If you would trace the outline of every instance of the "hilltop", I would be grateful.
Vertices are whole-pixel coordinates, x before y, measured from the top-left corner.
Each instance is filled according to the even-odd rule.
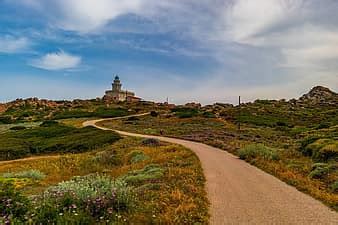
[[[299,98],[298,102],[305,103],[314,104],[314,105],[318,104],[329,105],[337,105],[338,103],[338,94],[332,91],[328,88],[320,86],[317,86],[313,88],[308,93]]]

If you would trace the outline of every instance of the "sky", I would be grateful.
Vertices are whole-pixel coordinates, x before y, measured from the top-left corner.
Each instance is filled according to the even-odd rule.
[[[239,94],[245,102],[257,99],[284,99],[297,98],[318,84],[338,91],[338,0],[160,0],[0,0],[0,102],[5,102],[19,98],[35,97],[53,99],[95,98],[104,96],[105,90],[110,89],[113,76],[119,75],[125,89],[133,91],[145,100],[164,102],[168,96],[170,102],[178,104],[195,101],[204,104],[219,102],[236,103]]]

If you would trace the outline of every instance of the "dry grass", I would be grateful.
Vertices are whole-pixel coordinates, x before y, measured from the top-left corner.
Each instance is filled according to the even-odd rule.
[[[199,161],[196,155],[189,150],[181,146],[162,143],[157,147],[144,146],[141,139],[131,138],[126,138],[119,141],[112,146],[94,152],[78,154],[69,154],[65,155],[23,160],[0,164],[0,174],[8,172],[13,172],[33,169],[41,171],[46,175],[45,179],[33,183],[28,181],[20,186],[26,194],[38,194],[49,186],[56,184],[62,181],[71,179],[74,176],[81,176],[93,173],[105,174],[116,178],[120,178],[132,171],[139,170],[150,164],[158,165],[164,172],[162,177],[145,181],[138,184],[134,187],[138,194],[138,201],[139,203],[135,212],[127,216],[127,223],[140,224],[208,224],[209,215],[207,210],[209,205],[204,187],[205,181],[202,169]],[[130,153],[134,151],[141,151],[147,156],[146,160],[133,163],[130,162]]]
[[[132,122],[124,120],[118,121],[110,121],[102,122],[101,125],[120,130],[133,132],[159,135],[159,131],[163,128],[165,136],[169,136],[192,140],[205,143],[228,151],[238,155],[238,150],[250,144],[263,143],[264,145],[278,149],[278,160],[267,160],[262,157],[258,157],[248,161],[252,164],[273,175],[285,182],[321,201],[332,208],[338,211],[338,195],[332,192],[331,184],[338,179],[338,171],[336,170],[331,173],[324,179],[311,179],[309,175],[312,166],[314,162],[308,157],[303,156],[300,152],[296,150],[298,147],[298,141],[283,131],[277,129],[266,127],[262,128],[242,125],[240,133],[237,130],[235,125],[229,122],[218,120],[220,119],[194,118],[181,119],[173,117],[169,118],[159,117],[160,118],[145,117],[140,120]]]

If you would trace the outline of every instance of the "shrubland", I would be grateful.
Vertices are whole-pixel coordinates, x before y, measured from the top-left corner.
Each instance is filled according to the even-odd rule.
[[[65,153],[77,153],[96,149],[105,145],[111,144],[120,139],[119,135],[113,132],[103,131],[92,127],[76,128],[64,125],[54,121],[46,121],[39,126],[28,129],[7,132],[2,134],[0,137],[0,160],[5,160],[16,159],[34,155]]]
[[[131,121],[121,120],[103,122],[100,124],[114,129],[154,135],[161,135],[181,138],[205,143],[225,150],[237,155],[252,164],[322,201],[334,209],[338,209],[337,183],[338,177],[338,138],[338,114],[337,95],[328,99],[313,100],[312,95],[308,97],[303,97],[299,100],[292,100],[288,101],[282,100],[258,100],[252,103],[245,103],[239,107],[226,104],[216,104],[208,106],[191,108],[184,106],[177,107],[155,117],[147,116],[139,120]],[[213,116],[204,116],[212,113]],[[237,128],[240,123],[240,129]]]
[[[133,138],[123,138],[112,145],[100,148],[94,151],[74,154],[66,154],[52,157],[48,156],[41,158],[31,158],[27,160],[6,162],[0,163],[0,185],[6,186],[5,192],[0,192],[0,199],[5,202],[9,199],[15,199],[18,204],[7,207],[5,211],[1,210],[0,223],[9,222],[23,224],[161,224],[208,224],[208,203],[204,187],[205,181],[200,163],[196,155],[189,150],[180,146],[161,142],[154,145],[152,140]],[[33,170],[45,175],[42,179],[34,179],[30,176],[17,176],[17,174],[31,174]]]

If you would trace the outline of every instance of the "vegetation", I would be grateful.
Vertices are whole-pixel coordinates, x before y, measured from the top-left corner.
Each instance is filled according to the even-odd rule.
[[[2,174],[2,177],[7,178],[21,178],[19,179],[26,178],[36,180],[41,180],[45,178],[45,174],[44,174],[38,170],[24,170],[26,171],[22,171],[14,173],[13,172],[7,173]]]
[[[241,105],[240,112],[238,107],[218,104],[193,109],[186,107],[178,107],[156,117],[147,116],[137,121],[130,122],[123,120],[102,122],[101,125],[120,130],[153,135],[161,135],[181,138],[205,143],[225,150],[235,154],[271,174],[322,201],[338,211],[338,197],[335,193],[338,176],[337,157],[338,147],[337,143],[338,129],[338,111],[336,105],[330,104],[320,106],[290,101],[263,100]],[[239,121],[242,129],[238,130]],[[204,116],[210,113],[214,116]]]
[[[0,163],[0,174],[9,173],[15,174],[22,171],[37,170],[46,175],[44,179],[31,182],[25,178],[2,178],[6,179],[12,179],[12,190],[25,199],[21,213],[14,213],[15,210],[0,216],[3,221],[7,219],[14,223],[57,224],[144,224],[208,224],[208,203],[204,187],[205,181],[200,163],[196,155],[189,150],[177,145],[162,143],[158,146],[144,145],[144,139],[126,138],[116,142],[111,146],[102,147],[94,151],[75,154],[67,154],[60,156],[48,156],[19,161],[6,162]],[[134,160],[141,156],[143,160]]]
[[[93,111],[81,110],[77,109],[73,110],[68,110],[57,112],[54,114],[53,119],[57,120],[61,119],[74,118],[83,118],[94,117],[105,118],[116,117],[125,116],[129,114],[127,109],[123,108],[112,108],[100,107],[96,109]]]
[[[25,216],[29,209],[29,202],[28,198],[24,196],[21,192],[16,190],[14,186],[13,182],[6,180],[0,180],[0,223],[3,224],[10,224],[11,222],[16,223],[23,220]]]
[[[133,208],[133,204],[135,196],[131,188],[127,186],[127,184],[121,181],[114,181],[110,178],[106,176],[94,175],[90,175],[82,177],[75,177],[69,181],[62,182],[55,186],[49,188],[40,196],[35,201],[35,215],[32,219],[35,223],[49,224],[53,223],[58,224],[64,224],[77,222],[82,223],[89,224],[100,223],[97,221],[111,222],[109,221],[115,220],[114,214],[131,211]]]
[[[261,144],[251,144],[253,145],[248,145],[238,151],[238,154],[240,158],[246,160],[250,160],[255,158],[260,157],[266,160],[277,160],[280,158],[276,149],[267,147]]]
[[[103,131],[92,127],[87,127],[79,129],[49,121],[41,124],[40,127],[4,133],[4,134],[0,136],[0,160],[5,160],[21,158],[31,155],[51,153],[67,153],[65,152],[73,153],[82,152],[95,149],[105,145],[113,143],[121,138],[115,133],[107,131]]]

